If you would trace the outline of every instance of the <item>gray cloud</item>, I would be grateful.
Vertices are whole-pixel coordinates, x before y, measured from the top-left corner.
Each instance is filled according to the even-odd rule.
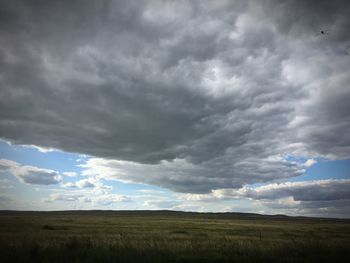
[[[112,179],[128,182],[144,183],[152,185],[156,185],[180,192],[203,193],[213,189],[225,187],[240,188],[244,183],[262,181],[269,181],[278,178],[287,178],[291,176],[297,176],[302,174],[304,170],[304,165],[299,165],[295,163],[290,163],[281,158],[277,157],[263,160],[255,158],[249,159],[232,164],[223,164],[220,162],[216,163],[212,161],[199,164],[193,164],[186,160],[182,159],[176,159],[172,161],[163,161],[159,164],[142,164],[133,162],[112,160],[108,160],[100,158],[91,158],[79,166],[83,168],[82,175],[91,176],[96,176],[100,178]],[[229,170],[233,170],[235,173],[233,177]]]
[[[13,1],[0,5],[0,88],[0,137],[13,143],[60,149],[110,159],[99,161],[116,170],[108,174],[112,178],[154,184],[178,191],[203,193],[218,188],[238,188],[247,183],[262,182],[301,175],[304,167],[282,159],[287,154],[307,157],[350,158],[350,110],[348,102],[350,98],[349,19],[350,5],[345,1],[308,1],[304,3],[292,1],[213,1],[100,1],[96,2],[76,1]],[[325,30],[327,34],[321,35],[319,30]]]
[[[290,182],[279,184],[273,184],[257,188],[258,189],[249,189],[245,194],[245,196],[255,199],[277,199],[282,197],[291,196],[293,197],[295,201],[328,201],[337,200],[350,199],[350,179],[330,179],[328,180],[309,181],[299,182]]]
[[[50,198],[44,200],[45,202],[58,201],[75,202],[80,200],[87,201],[88,203],[88,199],[82,194],[67,194],[55,193],[50,195]]]
[[[43,185],[47,185],[58,184],[62,179],[58,172],[49,169],[45,169],[32,166],[21,165],[16,162],[9,160],[4,159],[0,159],[0,171],[7,171],[15,176],[22,182],[30,184]]]
[[[214,190],[209,194],[189,194],[183,195],[181,199],[188,202],[197,202],[216,203],[222,201],[232,201],[245,199],[249,198],[267,210],[258,210],[262,213],[282,213],[292,215],[305,215],[314,216],[337,217],[349,217],[350,199],[350,179],[329,179],[327,180],[321,180],[294,182],[279,183],[269,184],[255,188],[249,187],[244,187],[240,189],[220,189]]]
[[[258,200],[266,207],[288,213],[316,216],[339,217],[350,217],[349,207],[350,209],[350,179],[334,179],[332,180],[325,180],[301,182],[290,183],[269,185],[258,189],[246,192],[246,196]]]
[[[345,218],[349,218],[350,214],[350,199],[343,200],[321,201],[299,201],[297,202],[290,198],[284,198],[277,200],[261,200],[257,201],[257,205],[264,207],[262,213],[273,213],[293,215],[298,215],[322,217]]]
[[[256,200],[274,200],[288,197],[292,197],[294,201],[319,201],[350,200],[350,179],[328,179],[326,180],[319,180],[295,182],[275,183],[253,188],[251,187],[245,187],[238,189],[220,189],[214,190],[209,194],[191,194],[185,195],[185,200],[200,201],[204,201],[227,200],[241,198],[250,198]]]

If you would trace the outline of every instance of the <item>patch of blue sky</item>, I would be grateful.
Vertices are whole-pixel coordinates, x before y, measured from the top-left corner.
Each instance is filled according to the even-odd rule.
[[[66,172],[75,172],[79,173],[82,169],[76,165],[76,160],[81,157],[77,154],[68,153],[56,150],[48,152],[41,152],[37,149],[33,147],[24,146],[18,145],[10,145],[4,141],[0,141],[0,158],[8,159],[17,162],[22,165],[28,165],[35,166],[41,168],[49,169],[57,171],[61,173]]]
[[[77,154],[64,152],[57,150],[46,152],[42,152],[37,149],[38,148],[25,146],[8,144],[7,142],[0,140],[0,158],[7,159],[17,162],[21,165],[29,165],[57,171],[62,174],[65,172],[75,172],[78,176],[74,177],[64,176],[64,182],[74,182],[87,177],[79,175],[83,168],[78,165],[83,163],[90,157]],[[129,183],[113,180],[106,180],[102,179],[103,183],[113,187],[113,192],[117,192],[119,194],[130,194],[132,193],[139,194],[139,190],[147,189],[148,190],[162,191],[170,194],[171,192],[163,188],[155,186],[138,183]],[[16,185],[16,191],[21,190],[26,192],[27,187],[21,186],[22,182]],[[52,185],[50,188],[55,188],[60,187]],[[44,186],[43,188],[48,188],[50,187]]]
[[[306,169],[305,173],[300,176],[287,179],[292,182],[299,181],[315,180],[336,179],[350,179],[350,159],[340,160],[330,160],[322,158],[315,158],[316,163]],[[305,163],[309,159],[302,157],[290,156],[286,156],[286,160],[295,162],[301,164]]]
[[[16,145],[11,145],[4,141],[0,141],[0,158],[9,159],[17,162],[22,165],[30,165],[57,171],[61,173],[68,172],[74,172],[79,174],[83,168],[77,165],[90,157],[56,150],[48,152],[42,152],[35,148],[31,147]],[[301,176],[285,179],[284,182],[288,181],[292,182],[299,181],[315,180],[334,179],[350,179],[350,160],[334,160],[316,159],[317,163],[306,169],[306,172]],[[163,192],[164,196],[170,195],[174,192],[160,187],[138,183],[129,183],[113,180],[103,180],[103,183],[113,187],[113,192],[126,195],[136,195],[145,190]],[[15,187],[11,190],[17,193],[28,194],[30,191],[32,196],[40,195],[40,193],[33,193],[33,185],[29,185],[21,183],[12,176],[6,173],[6,178],[15,183]],[[300,164],[304,163],[308,160],[302,157],[286,156],[286,160],[296,162]],[[59,188],[59,185],[52,185],[50,186],[34,186],[40,189],[41,194],[52,189]],[[64,182],[73,182],[85,178],[85,176],[69,177],[64,175]],[[253,188],[272,183],[258,183],[247,185]]]
[[[306,171],[303,175],[296,177],[287,179],[292,182],[299,181],[315,180],[336,179],[350,179],[350,159],[340,160],[330,160],[322,158],[315,158],[316,163],[306,169]],[[308,159],[302,157],[290,156],[286,156],[286,160],[295,162],[301,164],[305,163]]]
[[[313,180],[336,179],[350,179],[350,159],[342,160],[329,160],[321,159],[317,161],[318,162],[307,169],[304,175],[295,178],[291,178],[290,182],[291,181],[300,181]]]
[[[316,163],[311,166],[307,168],[304,174],[300,176],[283,179],[277,182],[290,182],[307,181],[316,180],[339,179],[350,179],[350,159],[340,160],[329,160],[321,158],[315,159]],[[298,157],[289,155],[284,158],[288,161],[295,162],[299,164],[305,163],[309,159],[302,157]],[[260,183],[250,184],[246,187],[254,188],[269,184],[272,182],[268,182],[266,183]]]

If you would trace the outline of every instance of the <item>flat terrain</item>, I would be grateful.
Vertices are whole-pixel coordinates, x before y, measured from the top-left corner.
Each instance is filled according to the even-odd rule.
[[[122,212],[108,211],[20,212],[0,211],[0,262],[348,262],[350,255],[350,220],[339,220],[308,218],[296,218],[281,216],[263,216],[252,214],[237,214],[233,213],[217,214],[208,214],[162,211],[128,211]]]

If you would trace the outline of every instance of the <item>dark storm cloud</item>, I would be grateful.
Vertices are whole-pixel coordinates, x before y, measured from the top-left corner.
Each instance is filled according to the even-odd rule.
[[[0,106],[0,137],[14,143],[61,149],[65,151],[81,153],[112,160],[95,159],[86,164],[89,173],[102,174],[103,169],[108,169],[110,178],[150,183],[183,192],[207,192],[212,189],[228,187],[240,187],[245,184],[295,176],[303,173],[304,166],[282,159],[287,154],[309,157],[350,158],[349,67],[349,4],[345,1],[254,1],[15,1],[1,1],[0,10]],[[97,160],[100,171],[91,166]],[[319,33],[325,29],[325,36]]]

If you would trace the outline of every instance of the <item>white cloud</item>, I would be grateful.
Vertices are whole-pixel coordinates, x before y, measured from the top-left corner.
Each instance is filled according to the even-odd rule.
[[[93,180],[91,179],[84,179],[74,182],[70,182],[62,184],[64,187],[77,188],[83,189],[84,188],[92,188],[96,187]]]
[[[25,144],[25,147],[30,147],[35,149],[42,153],[47,153],[51,152],[58,151],[57,149],[42,147],[34,145],[30,145],[26,146]]]
[[[77,175],[77,173],[75,172],[63,172],[62,174],[68,177],[76,177]]]
[[[108,195],[112,191],[113,187],[109,185],[104,184],[101,180],[102,179],[94,177],[90,177],[88,178],[79,180],[74,182],[62,183],[62,186],[66,188],[76,188],[81,189],[90,190],[94,193],[98,194],[99,195]]]
[[[308,159],[304,164],[304,166],[308,168],[312,166],[317,163],[317,161],[313,159]]]

